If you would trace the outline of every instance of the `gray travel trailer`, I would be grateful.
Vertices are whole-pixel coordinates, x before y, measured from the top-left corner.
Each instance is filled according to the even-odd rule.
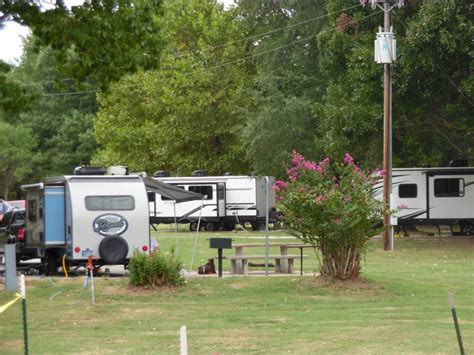
[[[165,223],[190,223],[190,230],[196,230],[198,218],[202,220],[201,224],[208,232],[221,229],[228,230],[233,230],[236,224],[250,223],[254,229],[263,228],[266,215],[266,193],[267,189],[265,177],[249,176],[207,176],[207,172],[199,171],[193,172],[194,176],[182,177],[171,177],[168,172],[161,171],[154,174],[154,180],[174,186],[188,192],[198,193],[204,196],[202,200],[196,200],[179,203],[174,200],[158,194],[149,197],[150,203],[150,222],[154,224]],[[268,188],[269,196],[268,196],[270,216],[270,222],[277,222],[275,195],[274,189]],[[268,180],[269,188],[275,181],[271,176]]]
[[[54,273],[58,268],[63,257],[68,265],[83,265],[91,256],[95,265],[111,265],[122,264],[126,266],[134,251],[150,252],[149,208],[148,197],[149,192],[166,194],[177,199],[196,198],[200,199],[202,195],[187,193],[180,189],[173,191],[169,186],[138,175],[91,175],[95,170],[85,170],[86,175],[82,175],[80,169],[75,175],[50,178],[40,183],[21,186],[26,193],[26,245],[29,250],[35,249],[35,256],[43,259],[46,273]],[[104,169],[100,174],[106,173]]]
[[[148,251],[150,246],[150,234],[148,220],[148,205],[146,188],[141,176],[79,176],[75,175],[49,179],[41,183],[21,186],[26,193],[27,208],[26,213],[26,246],[36,248],[38,257],[44,258],[47,273],[56,271],[62,257],[66,255],[68,264],[84,264],[90,255],[96,264],[126,264],[135,250]]]
[[[449,228],[453,233],[453,229],[464,235],[474,235],[474,167],[445,167],[443,168],[397,168],[392,170],[392,188],[391,209],[396,211],[393,219],[396,226],[403,227],[418,225],[430,225]],[[376,197],[382,200],[383,181],[381,180],[375,187]]]

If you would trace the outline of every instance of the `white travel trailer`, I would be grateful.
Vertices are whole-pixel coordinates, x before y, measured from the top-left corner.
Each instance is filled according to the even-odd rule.
[[[180,188],[185,190],[203,195],[203,199],[179,203],[159,194],[149,196],[150,204],[150,223],[154,224],[165,223],[190,223],[190,230],[196,230],[198,221],[201,216],[201,224],[208,232],[220,229],[233,230],[236,224],[251,223],[255,229],[264,226],[266,215],[266,193],[267,189],[265,177],[247,176],[205,176],[178,177],[169,177],[169,174],[155,174],[154,179]],[[268,188],[269,193],[268,200],[271,222],[276,222],[275,194],[273,189]],[[268,178],[269,187],[274,183],[274,178]]]
[[[91,256],[95,265],[104,265],[127,264],[135,250],[150,252],[150,237],[148,191],[158,192],[174,196],[168,185],[137,175],[81,175],[81,171],[76,171],[77,175],[49,178],[45,182],[21,186],[26,193],[26,248],[37,250],[32,254],[43,259],[46,273],[55,273],[63,256],[68,265],[83,265]],[[177,199],[190,197],[181,195],[186,193],[179,189]],[[189,198],[201,198],[200,195],[195,194]],[[94,170],[85,170],[86,174]],[[106,172],[102,169],[99,174]]]
[[[64,254],[69,264],[85,263],[90,255],[96,264],[127,264],[135,249],[147,252],[150,246],[150,234],[148,220],[148,205],[146,188],[141,176],[73,176],[53,178],[41,183],[29,185],[23,185],[22,189],[26,191],[27,211],[26,215],[27,231],[26,244],[29,248],[36,247],[38,256],[44,258],[47,273],[55,272]]]
[[[402,227],[416,225],[450,226],[458,226],[461,233],[465,235],[474,235],[474,168],[464,167],[446,167],[444,168],[398,168],[392,170],[392,188],[391,209],[396,211],[395,217],[396,225]],[[375,187],[377,198],[382,199],[383,182],[382,180]]]

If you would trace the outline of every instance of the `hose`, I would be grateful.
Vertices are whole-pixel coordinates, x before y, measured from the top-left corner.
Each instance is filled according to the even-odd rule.
[[[66,254],[64,254],[62,258],[62,268],[66,279],[67,278],[68,278],[67,268],[66,267],[65,262]]]

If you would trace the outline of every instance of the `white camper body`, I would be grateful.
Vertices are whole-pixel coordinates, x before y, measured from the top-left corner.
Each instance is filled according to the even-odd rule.
[[[255,229],[265,224],[266,202],[266,183],[264,177],[246,176],[193,176],[191,177],[156,177],[155,180],[176,186],[188,191],[199,193],[204,196],[202,200],[198,200],[178,203],[171,199],[166,198],[157,193],[154,197],[149,197],[150,203],[150,220],[151,224],[168,223],[175,223],[175,217],[177,223],[190,223],[191,230],[195,230],[197,226],[197,221],[201,217],[203,227],[210,231],[222,228],[228,230],[232,230],[236,224],[250,222]],[[269,188],[269,209],[272,220],[276,219],[275,196],[273,189]],[[269,187],[273,184],[275,178],[269,178]]]
[[[396,211],[393,224],[398,226],[419,225],[451,226],[456,225],[460,226],[461,233],[467,235],[474,235],[474,168],[447,167],[449,168],[398,168],[392,170],[392,182],[391,209]],[[383,179],[375,187],[376,195],[378,199],[382,200],[383,192]]]
[[[47,270],[53,273],[64,254],[69,264],[83,264],[89,257],[93,258],[95,264],[126,264],[135,250],[149,251],[150,243],[149,216],[147,190],[141,176],[81,176],[74,175],[54,178],[42,183],[21,186],[26,191],[27,211],[26,215],[27,231],[26,246],[37,248],[37,255],[44,258]]]

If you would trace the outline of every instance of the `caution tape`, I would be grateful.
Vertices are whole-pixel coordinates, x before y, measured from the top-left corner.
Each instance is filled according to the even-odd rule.
[[[17,301],[21,298],[21,295],[17,293],[15,294],[15,298],[11,301],[7,303],[2,306],[0,306],[0,314],[2,313],[11,306]]]

